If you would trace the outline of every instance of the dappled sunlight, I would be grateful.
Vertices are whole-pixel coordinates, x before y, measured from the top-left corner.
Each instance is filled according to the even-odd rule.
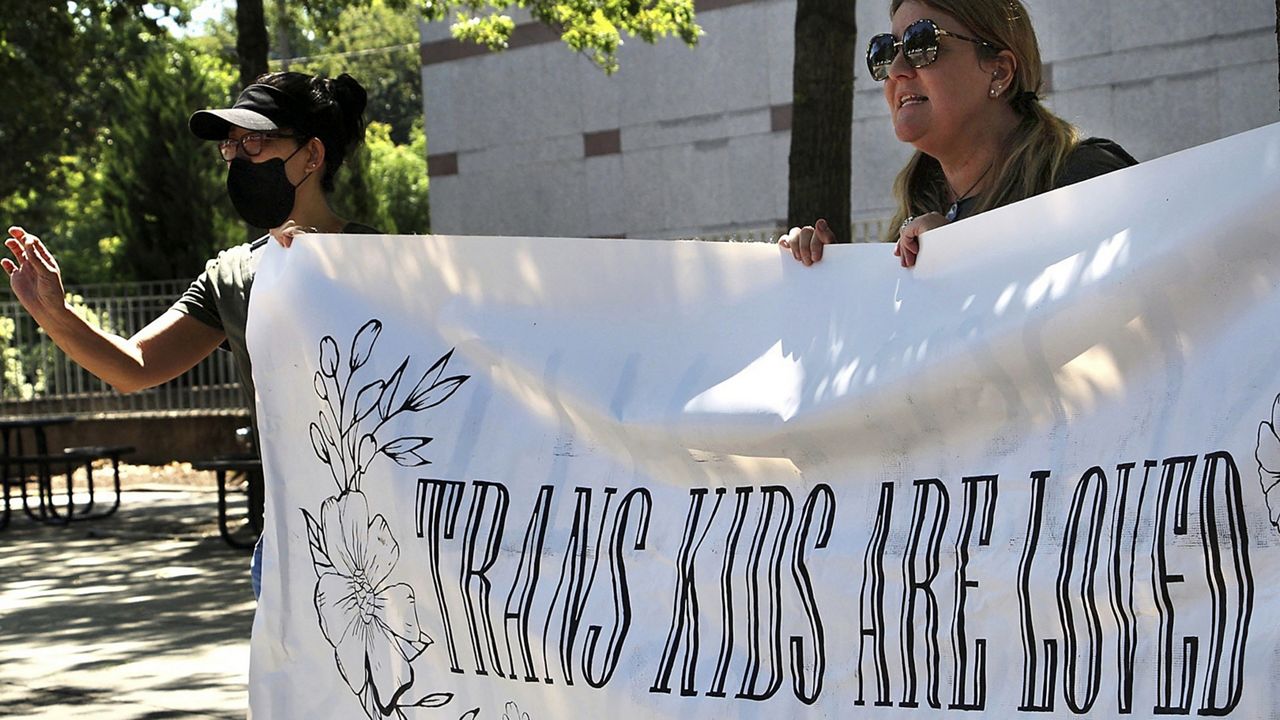
[[[1124,387],[1124,377],[1118,362],[1112,351],[1103,345],[1095,345],[1068,362],[1056,373],[1057,385],[1063,401],[1073,413],[1083,414],[1094,410],[1103,398],[1117,398],[1122,395]]]
[[[1025,307],[1030,308],[1038,305],[1046,299],[1061,300],[1073,287],[1077,278],[1081,259],[1078,254],[1056,263],[1045,269],[1042,273],[1029,283],[1023,297]]]
[[[210,525],[216,515],[215,496],[208,492],[125,492],[120,511],[110,518],[64,526],[37,525],[18,513],[0,537],[0,608],[0,716],[148,718],[190,716],[243,719],[247,706],[248,639],[255,605],[248,583],[248,556],[225,545]],[[179,538],[170,532],[184,528],[194,531]]]
[[[805,377],[803,361],[791,353],[784,354],[781,340],[733,376],[713,386],[691,399],[684,407],[684,412],[715,414],[763,414],[774,415],[785,421],[794,416],[800,407]]]
[[[1103,241],[1095,248],[1090,259],[1085,262],[1085,252],[1075,254],[1049,266],[1027,286],[1024,296],[1024,307],[1031,308],[1046,300],[1060,300],[1076,287],[1083,287],[1100,281],[1112,272],[1126,265],[1129,259],[1129,230],[1127,229]]]
[[[1130,252],[1130,229],[1126,229],[1104,241],[1096,248],[1093,256],[1082,276],[1082,284],[1096,282],[1104,278],[1114,270],[1128,264]]]

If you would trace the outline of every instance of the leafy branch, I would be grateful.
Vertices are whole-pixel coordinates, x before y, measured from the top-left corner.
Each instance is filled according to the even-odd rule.
[[[328,335],[321,339],[319,351],[319,369],[312,380],[315,393],[325,405],[308,429],[315,456],[328,467],[340,493],[357,491],[372,462],[381,453],[401,467],[418,467],[430,463],[422,451],[434,438],[414,435],[399,436],[381,442],[379,434],[390,421],[403,415],[423,412],[446,402],[470,376],[466,375],[444,376],[453,351],[447,352],[433,363],[407,392],[400,392],[410,360],[408,356],[387,378],[375,378],[367,382],[356,378],[372,356],[383,327],[381,321],[371,318],[354,335],[345,364],[336,339]]]

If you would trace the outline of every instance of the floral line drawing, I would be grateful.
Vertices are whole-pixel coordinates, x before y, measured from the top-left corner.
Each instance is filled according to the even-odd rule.
[[[314,389],[323,406],[309,430],[313,453],[328,469],[338,493],[324,500],[316,517],[302,508],[313,567],[317,577],[313,600],[322,634],[334,649],[337,668],[370,719],[393,717],[407,720],[406,709],[443,707],[454,699],[451,692],[432,692],[419,696],[410,693],[415,681],[413,663],[433,642],[418,622],[415,593],[411,585],[391,579],[399,558],[399,546],[383,514],[371,515],[367,496],[361,490],[361,483],[377,455],[384,455],[401,467],[418,467],[430,463],[422,453],[432,437],[401,436],[382,442],[379,436],[389,421],[404,414],[419,413],[446,402],[470,376],[443,377],[453,350],[440,357],[407,392],[400,393],[409,356],[388,376],[357,385],[356,377],[369,360],[383,328],[381,321],[372,318],[357,331],[344,364],[336,341],[329,335],[320,341],[319,368],[313,379]]]
[[[1280,529],[1280,437],[1277,433],[1277,423],[1280,419],[1280,394],[1273,403],[1270,421],[1265,420],[1260,423],[1255,457],[1259,464],[1259,477],[1265,497],[1272,525]]]
[[[309,426],[310,439],[316,456],[328,467],[340,493],[359,490],[361,481],[372,461],[379,454],[383,454],[402,467],[418,467],[429,463],[421,451],[433,438],[421,436],[401,436],[379,445],[378,434],[389,421],[405,413],[419,413],[437,406],[447,401],[470,376],[464,375],[441,378],[453,353],[452,349],[436,361],[407,393],[400,392],[409,357],[387,378],[373,380],[359,387],[353,398],[352,387],[357,372],[365,366],[382,331],[382,322],[372,318],[360,328],[352,342],[348,363],[343,364],[337,342],[330,336],[325,336],[320,343],[319,370],[314,374],[313,383],[316,394],[327,407],[320,410],[318,419]],[[372,428],[364,428],[371,419],[377,421]]]

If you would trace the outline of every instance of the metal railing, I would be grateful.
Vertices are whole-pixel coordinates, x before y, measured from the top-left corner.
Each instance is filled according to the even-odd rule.
[[[245,414],[245,403],[231,353],[218,351],[176,379],[155,388],[123,395],[75,364],[60,351],[5,288],[0,294],[0,415],[69,414],[84,418],[124,415],[215,414]],[[189,279],[157,282],[103,284],[66,288],[71,305],[81,316],[108,331],[128,337],[165,312],[189,285]]]
[[[787,228],[775,227],[739,230],[722,233],[715,233],[679,238],[686,240],[696,240],[718,242],[762,242],[767,243],[776,242],[779,237],[787,232]],[[851,225],[852,242],[859,243],[883,241],[885,229],[888,219],[877,219],[854,221]]]

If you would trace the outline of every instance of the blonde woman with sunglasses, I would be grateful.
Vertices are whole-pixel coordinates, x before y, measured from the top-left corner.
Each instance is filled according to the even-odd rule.
[[[881,82],[897,139],[917,149],[893,185],[897,208],[887,240],[896,241],[895,252],[904,268],[913,266],[919,253],[919,237],[929,230],[1066,185],[1137,163],[1130,155],[1112,141],[1094,138],[1081,141],[1074,127],[1048,110],[1038,97],[1043,83],[1040,50],[1026,9],[1020,0],[891,0],[891,32],[873,36],[867,48],[867,68],[874,80]],[[806,266],[821,260],[823,248],[835,239],[824,219],[813,226],[793,229],[778,242]]]

